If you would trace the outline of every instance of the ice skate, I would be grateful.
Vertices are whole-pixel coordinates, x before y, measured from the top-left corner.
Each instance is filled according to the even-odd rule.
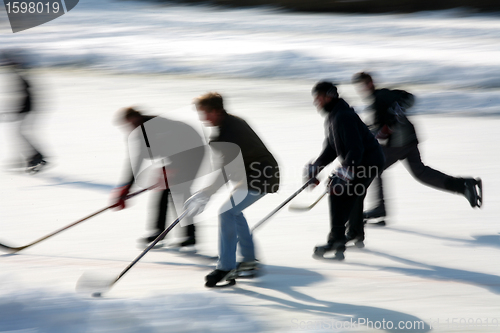
[[[479,178],[475,179],[471,178],[467,178],[466,180],[465,178],[465,189],[463,194],[469,202],[472,208],[479,207],[479,209],[482,205],[483,198],[482,197],[482,180]]]
[[[253,260],[255,261],[242,262],[238,264],[236,269],[232,270],[226,277],[227,281],[240,278],[254,278],[262,275],[262,267],[258,260]]]
[[[47,163],[45,160],[41,159],[39,160],[33,160],[29,162],[26,168],[26,172],[30,174],[34,174],[39,172]]]
[[[357,248],[364,248],[365,246],[364,241],[364,237],[359,237],[348,234],[346,236],[346,246],[347,244],[347,243],[351,243]]]
[[[314,249],[313,258],[318,259],[325,259],[344,260],[345,258],[344,254],[345,248],[345,243],[340,243],[336,244],[328,243],[328,244],[320,246],[316,246]],[[325,258],[324,255],[329,252],[331,252],[332,251],[336,251],[334,257],[330,258]]]
[[[227,275],[232,271],[227,271],[216,269],[206,276],[205,279],[206,281],[205,286],[210,288],[219,287],[224,287],[232,285],[236,284],[234,279],[230,280],[226,280]],[[225,284],[219,285],[217,284],[221,281],[227,281],[227,283]]]

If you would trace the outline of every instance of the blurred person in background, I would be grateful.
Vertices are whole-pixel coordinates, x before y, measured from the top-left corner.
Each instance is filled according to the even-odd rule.
[[[370,107],[373,113],[373,120],[370,126],[378,140],[385,142],[382,146],[386,159],[384,170],[398,161],[403,161],[413,177],[428,186],[454,193],[462,194],[469,202],[472,208],[482,206],[482,182],[480,178],[459,178],[450,176],[426,166],[422,163],[418,145],[417,135],[413,125],[405,114],[407,108],[412,107],[415,100],[413,95],[403,90],[376,89],[372,76],[364,72],[359,72],[353,76],[352,81],[357,87],[358,92],[365,98],[371,99],[372,103]],[[386,217],[386,211],[382,178],[378,177],[374,182],[376,193],[376,203],[373,209],[363,212],[366,220]]]
[[[316,84],[312,90],[315,105],[320,113],[325,116],[325,128],[326,136],[323,150],[317,159],[312,163],[306,165],[305,171],[306,181],[315,178],[322,170],[326,166],[338,158],[342,164],[330,177],[328,186],[329,194],[330,224],[331,228],[326,245],[318,246],[314,248],[314,257],[321,258],[326,252],[335,251],[333,259],[343,260],[347,242],[353,240],[359,248],[364,246],[363,203],[368,186],[381,171],[384,164],[384,157],[381,147],[368,128],[361,120],[354,110],[338,94],[337,87],[330,82],[323,81]],[[346,234],[346,223],[348,227]]]
[[[278,163],[252,128],[242,119],[226,112],[224,108],[222,95],[215,93],[208,93],[194,100],[195,105],[200,117],[207,126],[216,127],[219,133],[210,139],[210,145],[219,165],[214,169],[219,171],[217,178],[208,186],[195,194],[187,200],[184,206],[192,214],[200,214],[212,196],[225,184],[229,185],[230,181],[234,186],[229,198],[221,207],[219,211],[219,258],[215,270],[205,277],[207,287],[215,287],[218,282],[224,281],[230,272],[235,269],[243,271],[257,271],[260,267],[256,259],[254,243],[243,211],[269,193],[277,193],[279,186],[279,170]],[[238,265],[236,261],[236,251],[239,243],[242,260]]]
[[[192,195],[191,188],[200,169],[205,153],[205,144],[200,134],[192,127],[185,123],[168,119],[164,117],[145,115],[131,107],[119,110],[119,120],[127,125],[130,131],[129,140],[130,163],[126,167],[124,184],[115,190],[114,202],[119,210],[126,208],[125,200],[131,188],[135,184],[146,188],[145,182],[150,182],[152,176],[154,182],[158,180],[160,193],[157,205],[155,219],[153,225],[153,232],[140,240],[147,244],[152,242],[166,229],[166,220],[170,195],[175,206],[176,202],[181,207],[187,198]],[[192,246],[196,244],[195,228],[192,217],[186,217],[182,222],[186,239],[178,244],[181,247]],[[152,165],[143,167],[144,160],[150,160]]]
[[[33,88],[28,80],[27,75],[28,66],[26,57],[19,52],[11,51],[2,53],[2,64],[8,68],[13,76],[13,86],[16,87],[16,103],[15,110],[4,115],[4,119],[16,122],[18,139],[20,143],[20,153],[21,157],[25,162],[20,165],[16,161],[14,167],[23,167],[28,173],[33,174],[41,170],[46,164],[45,157],[41,152],[39,146],[39,141],[34,134],[35,130],[36,115],[35,115],[33,99]]]

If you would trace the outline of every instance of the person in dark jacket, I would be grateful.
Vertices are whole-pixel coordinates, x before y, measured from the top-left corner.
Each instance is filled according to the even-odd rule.
[[[359,84],[359,92],[372,98],[373,102],[371,106],[373,113],[373,122],[372,127],[377,139],[385,141],[383,148],[386,159],[385,170],[398,161],[405,161],[412,176],[424,184],[434,188],[464,195],[472,207],[480,207],[482,203],[482,183],[481,179],[453,177],[431,168],[422,163],[418,145],[417,135],[414,127],[405,114],[405,110],[414,104],[414,96],[406,91],[400,90],[376,89],[371,74],[361,72],[353,75],[353,83]],[[382,178],[378,178],[373,182],[376,189],[376,207],[364,213],[366,219],[386,217],[386,209],[384,199]]]
[[[355,240],[358,246],[364,246],[363,201],[366,195],[366,190],[372,181],[381,171],[384,164],[384,157],[381,147],[373,135],[355,112],[338,94],[336,86],[329,82],[322,81],[316,84],[313,89],[314,102],[319,111],[325,115],[326,138],[323,150],[318,158],[312,163],[306,166],[307,179],[315,178],[324,167],[339,158],[342,165],[330,176],[329,191],[330,223],[331,229],[327,244],[323,246],[317,246],[314,251],[316,256],[320,256],[329,251],[336,251],[335,258],[343,261],[346,241]],[[346,223],[348,223],[348,229],[346,235]]]
[[[125,203],[126,197],[134,184],[146,188],[150,186],[151,179],[160,181],[159,186],[160,192],[152,234],[141,239],[145,243],[151,243],[165,230],[169,196],[171,197],[175,207],[181,208],[185,200],[193,194],[191,188],[199,172],[205,154],[206,146],[202,137],[195,129],[188,124],[163,117],[145,115],[131,107],[120,110],[119,117],[121,121],[128,125],[131,131],[128,138],[129,144],[130,161],[127,165],[124,177],[124,184],[115,191],[116,195],[115,202],[119,210],[126,207]],[[178,245],[182,246],[196,245],[195,228],[192,217],[187,217],[183,221],[186,239]],[[148,159],[150,163],[143,163]]]
[[[249,270],[256,268],[258,264],[256,260],[254,244],[243,210],[247,208],[269,193],[276,193],[279,188],[279,167],[276,160],[252,128],[242,119],[226,112],[223,105],[223,97],[217,93],[208,93],[195,100],[195,105],[200,117],[209,126],[218,127],[218,134],[210,140],[210,146],[218,160],[218,165],[214,168],[218,173],[217,177],[211,184],[188,199],[185,204],[185,208],[193,215],[201,213],[212,195],[222,186],[231,182],[233,189],[229,198],[222,206],[219,211],[219,259],[215,270],[206,276],[206,287],[213,287],[222,280],[235,268]],[[236,251],[238,242],[243,262],[236,263]]]
[[[35,122],[36,118],[34,113],[33,93],[33,89],[26,75],[26,66],[21,56],[6,52],[2,55],[5,65],[9,66],[15,78],[15,84],[18,88],[18,105],[16,109],[12,114],[14,116],[14,120],[19,122],[18,129],[18,135],[22,145],[22,154],[26,161],[26,172],[33,174],[37,172],[47,164],[45,157],[40,151],[39,142],[34,143],[36,140],[35,135]]]

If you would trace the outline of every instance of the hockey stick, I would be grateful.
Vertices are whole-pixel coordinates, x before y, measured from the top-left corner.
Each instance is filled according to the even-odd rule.
[[[292,211],[307,211],[311,210],[314,206],[320,202],[328,192],[328,190],[327,190],[323,192],[322,195],[311,204],[307,206],[294,205],[290,205],[289,210]]]
[[[283,202],[266,216],[253,226],[251,230],[252,233],[265,222],[276,213],[281,209],[294,198],[305,189],[312,183],[316,181],[316,179],[315,178],[311,178],[305,183],[294,193]]]
[[[98,211],[79,220],[57,230],[33,242],[23,246],[18,247],[14,247],[10,246],[0,243],[0,249],[11,253],[15,253],[25,249],[43,241],[59,233],[72,227],[93,217],[109,209],[113,208],[117,206],[117,204],[113,204]],[[126,196],[126,199],[129,199],[140,194],[144,192],[152,189],[158,186],[157,184],[150,187],[130,194]]]
[[[114,279],[110,280],[101,279],[90,276],[85,274],[81,276],[77,283],[76,289],[83,291],[92,291],[92,297],[100,297],[102,293],[109,291],[139,260],[143,257],[160,241],[187,215],[189,211],[186,208],[177,219],[173,222],[138,256],[118,275]]]

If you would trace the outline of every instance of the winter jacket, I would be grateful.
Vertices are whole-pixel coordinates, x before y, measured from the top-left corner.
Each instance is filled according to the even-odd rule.
[[[273,193],[278,191],[280,176],[278,163],[252,128],[242,119],[233,115],[226,113],[219,128],[219,132],[217,136],[210,141],[210,146],[218,153],[222,156],[223,165],[228,165],[235,160],[236,155],[241,152],[244,168],[246,175],[246,184],[249,190],[253,190],[262,193]],[[238,149],[234,150],[218,143],[230,143],[235,144]],[[238,181],[238,175],[227,175],[228,180],[234,180]]]
[[[314,164],[320,167],[323,167],[330,163],[338,157],[341,159],[341,165],[355,174],[363,167],[377,166],[382,167],[386,159],[378,142],[365,124],[361,120],[354,110],[342,99],[335,99],[323,108],[328,114],[325,120],[326,139],[324,145],[324,149]]]
[[[370,108],[374,111],[373,120],[373,126],[376,133],[386,126],[391,133],[388,138],[387,147],[400,147],[412,143],[417,143],[417,135],[414,127],[405,114],[406,109],[410,108],[414,103],[414,96],[406,91],[400,90],[379,89],[374,91],[373,95],[374,101]]]

